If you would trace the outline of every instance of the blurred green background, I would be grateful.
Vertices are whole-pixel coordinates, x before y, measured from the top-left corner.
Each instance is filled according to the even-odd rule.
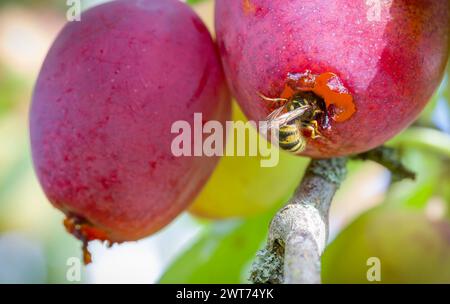
[[[95,262],[87,267],[81,267],[80,280],[73,280],[66,275],[73,265],[69,262],[72,257],[81,257],[80,244],[65,232],[61,223],[63,216],[48,203],[38,184],[32,168],[28,138],[28,111],[34,82],[46,53],[56,35],[66,21],[66,1],[52,0],[0,0],[0,283],[217,283],[230,283],[247,282],[249,268],[257,250],[263,246],[269,222],[275,211],[288,197],[273,202],[273,208],[249,218],[214,221],[195,218],[188,214],[184,214],[158,234],[141,241],[108,247],[96,241],[90,245]],[[405,165],[417,172],[417,181],[404,181],[390,185],[390,173],[380,166],[370,162],[351,162],[349,166],[350,174],[335,198],[330,215],[330,245],[323,256],[323,278],[326,283],[367,283],[367,259],[377,256],[381,263],[381,283],[450,283],[450,97],[449,72],[441,86],[417,123],[388,143],[400,150]],[[212,1],[195,4],[195,9],[212,29]],[[84,0],[82,7],[86,8],[101,2]],[[308,159],[299,160],[304,168]]]

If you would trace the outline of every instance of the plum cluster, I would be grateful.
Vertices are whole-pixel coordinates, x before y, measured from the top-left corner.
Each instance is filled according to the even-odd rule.
[[[191,205],[211,176],[214,187],[225,187],[240,180],[253,180],[252,185],[268,187],[274,179],[282,180],[304,165],[293,158],[275,171],[258,171],[258,176],[247,176],[237,168],[251,168],[228,160],[223,164],[235,164],[230,170],[221,168],[218,174],[234,181],[230,183],[215,180],[213,172],[219,159],[215,157],[175,157],[171,150],[171,127],[175,121],[193,122],[195,113],[201,113],[205,122],[214,120],[223,123],[231,118],[231,94],[235,97],[248,118],[258,121],[265,120],[275,112],[282,117],[297,110],[296,125],[302,130],[299,134],[307,143],[302,155],[320,158],[339,156],[365,151],[381,144],[407,126],[418,116],[442,78],[449,52],[449,1],[419,0],[382,2],[375,19],[365,1],[339,0],[335,1],[317,0],[216,0],[216,26],[217,46],[202,21],[188,6],[177,0],[118,0],[95,7],[81,14],[81,22],[69,22],[57,37],[46,58],[36,84],[31,107],[30,129],[33,160],[40,183],[52,204],[66,214],[66,229],[85,243],[95,239],[113,242],[136,240],[154,233]],[[214,191],[209,190],[193,208],[198,214],[207,213],[222,217],[211,201]],[[276,201],[285,195],[274,191],[270,201]],[[218,208],[234,202],[222,200]],[[233,190],[221,189],[218,193],[225,195]],[[240,208],[247,215],[252,208]],[[227,211],[226,216],[240,215]],[[249,192],[252,187],[242,186]]]

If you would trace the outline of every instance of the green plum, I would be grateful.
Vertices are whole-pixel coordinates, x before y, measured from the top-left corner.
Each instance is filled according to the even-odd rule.
[[[343,231],[327,248],[322,259],[322,273],[324,283],[371,283],[377,281],[369,281],[368,277],[373,278],[375,267],[379,267],[379,283],[450,283],[450,223],[444,220],[436,221],[431,221],[423,214],[418,211],[406,210],[390,207],[382,207],[371,210],[360,217]],[[374,263],[374,259],[380,261]]]
[[[286,152],[280,151],[278,164],[273,167],[261,167],[262,154],[255,156],[225,156],[221,159],[212,176],[190,209],[191,213],[202,217],[218,219],[234,217],[246,217],[258,214],[268,210],[276,205],[285,201],[290,197],[300,181],[307,163],[307,159],[293,156]],[[233,112],[234,121],[248,121],[235,102]],[[256,136],[256,129],[251,129],[247,139]]]

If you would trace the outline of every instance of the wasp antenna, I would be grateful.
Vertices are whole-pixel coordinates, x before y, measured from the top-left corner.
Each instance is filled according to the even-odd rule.
[[[287,102],[288,100],[289,99],[281,98],[271,98],[266,96],[259,92],[258,93],[259,97],[260,97],[265,100],[267,101],[278,102],[282,101]]]

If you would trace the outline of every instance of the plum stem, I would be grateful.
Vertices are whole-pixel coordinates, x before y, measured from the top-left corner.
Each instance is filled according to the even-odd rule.
[[[399,154],[397,149],[382,146],[364,153],[359,154],[351,158],[361,160],[371,160],[376,162],[380,164],[389,169],[392,175],[392,181],[395,182],[405,179],[415,179],[415,173],[411,171],[407,168],[401,163]]]
[[[275,215],[270,226],[268,241],[266,248],[259,253],[252,269],[250,280],[254,283],[320,283],[320,257],[325,248],[328,236],[328,211],[335,193],[346,176],[346,158],[337,158],[326,160],[312,160],[299,187],[290,201]],[[269,270],[266,265],[270,265]]]

